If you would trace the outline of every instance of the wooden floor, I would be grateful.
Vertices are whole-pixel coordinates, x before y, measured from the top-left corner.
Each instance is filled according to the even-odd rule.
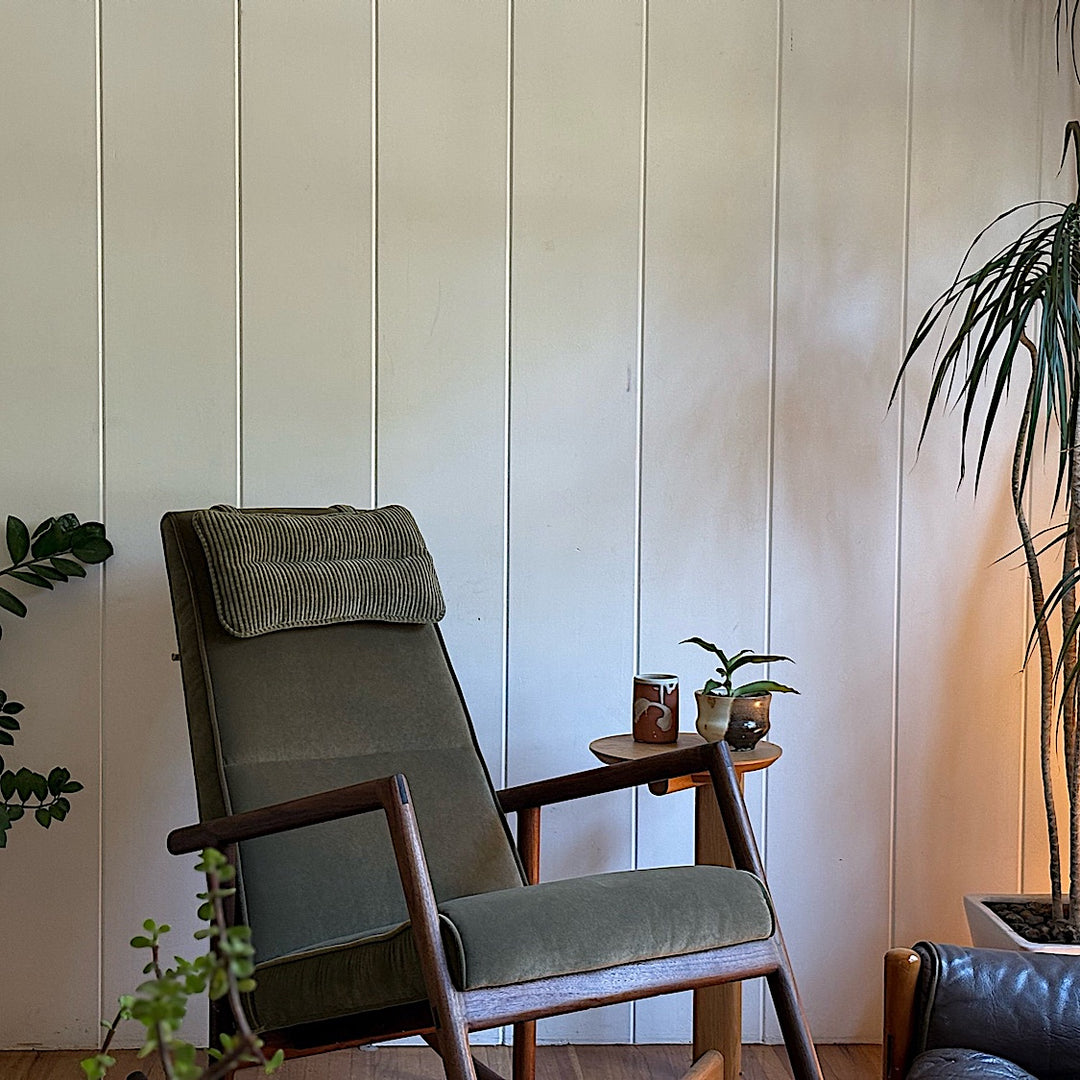
[[[537,1080],[677,1080],[691,1065],[689,1047],[678,1046],[575,1046],[539,1047]],[[289,1061],[274,1075],[281,1080],[440,1080],[443,1075],[433,1052],[425,1048],[386,1047],[374,1050],[354,1050]],[[0,1080],[81,1080],[78,1052],[14,1052],[0,1052]],[[818,1047],[825,1080],[876,1080],[880,1073],[880,1047],[871,1045]],[[790,1076],[783,1047],[750,1045],[743,1048],[742,1080],[787,1080]],[[506,1077],[510,1073],[508,1047],[476,1047],[476,1057]],[[139,1066],[132,1052],[121,1051],[111,1077],[125,1080],[128,1071]],[[148,1071],[149,1080],[162,1080],[159,1066]],[[251,1071],[239,1075],[246,1080],[263,1074]]]

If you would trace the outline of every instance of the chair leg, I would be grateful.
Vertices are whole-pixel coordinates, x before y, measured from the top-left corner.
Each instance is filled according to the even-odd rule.
[[[782,964],[776,971],[766,976],[774,1006],[776,1011],[792,1071],[796,1080],[823,1080],[820,1066],[784,947],[781,940]]]
[[[513,1080],[534,1080],[536,1063],[536,1021],[525,1021],[513,1025],[513,1041],[512,1074]]]
[[[479,1080],[476,1068],[472,1058],[468,1038],[468,1033],[464,1026],[459,1027],[455,1026],[452,1030],[442,1029],[433,1040],[428,1040],[442,1059],[446,1080]]]
[[[689,1071],[683,1075],[682,1080],[723,1080],[724,1072],[724,1057],[717,1050],[708,1050],[697,1060]]]

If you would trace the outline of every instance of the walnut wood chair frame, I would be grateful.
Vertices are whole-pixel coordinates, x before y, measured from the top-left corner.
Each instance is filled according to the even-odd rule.
[[[882,1080],[903,1080],[911,1063],[915,1021],[915,1000],[922,961],[918,953],[909,948],[895,948],[886,952],[884,960],[884,1000],[882,1056]]]
[[[535,1020],[540,1018],[644,997],[759,976],[767,980],[796,1080],[820,1080],[822,1076],[778,924],[768,939],[690,954],[637,962],[589,972],[545,978],[507,986],[459,991],[453,984],[441,940],[436,902],[406,777],[398,774],[181,828],[169,834],[168,847],[173,854],[191,853],[209,845],[227,850],[238,842],[378,810],[385,813],[429,1001],[263,1032],[268,1049],[284,1048],[287,1056],[299,1056],[409,1035],[420,1035],[440,1053],[448,1080],[501,1080],[496,1073],[470,1057],[468,1032],[514,1024],[513,1080],[532,1080],[535,1067]],[[728,749],[723,743],[712,743],[643,760],[603,767],[498,791],[496,796],[504,813],[518,814],[517,842],[530,884],[537,882],[541,807],[697,772],[710,774],[736,867],[766,879]],[[699,1060],[687,1077],[698,1080],[721,1075],[722,1058],[715,1052]],[[211,1026],[221,1028],[224,1018],[215,1013]]]

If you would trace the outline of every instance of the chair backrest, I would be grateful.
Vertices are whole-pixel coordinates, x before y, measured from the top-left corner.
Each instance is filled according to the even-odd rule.
[[[497,801],[438,628],[434,623],[353,622],[276,631],[242,639],[225,632],[217,616],[207,555],[193,525],[194,511],[167,513],[161,524],[179,646],[200,817],[204,820],[399,772],[408,778],[438,900],[523,885],[522,869]],[[260,961],[401,923],[408,918],[383,815],[376,813],[243,843],[239,867],[244,918],[250,923]],[[330,511],[285,510],[274,513],[316,514]]]

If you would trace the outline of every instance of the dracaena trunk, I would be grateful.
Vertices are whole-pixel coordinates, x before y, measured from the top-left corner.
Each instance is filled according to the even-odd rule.
[[[1027,434],[1034,415],[1034,380],[1037,355],[1034,344],[1024,336],[1023,342],[1031,354],[1032,372],[1012,465],[1012,484],[1013,506],[1022,542],[1030,586],[1035,629],[1039,650],[1040,692],[1040,760],[1049,851],[1049,868],[1053,919],[1063,919],[1063,907],[1059,828],[1054,800],[1053,784],[1054,659],[1050,634],[1044,611],[1045,595],[1038,558],[1023,504],[1023,461]]]

